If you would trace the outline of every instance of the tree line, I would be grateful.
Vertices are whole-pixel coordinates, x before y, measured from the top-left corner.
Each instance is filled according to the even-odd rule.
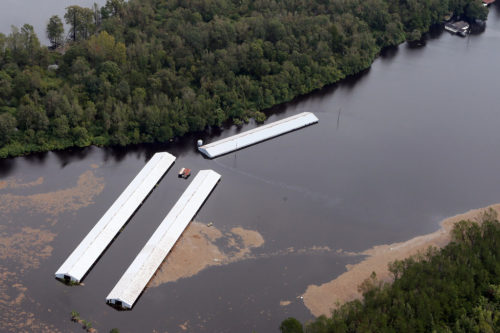
[[[332,312],[331,316],[321,316],[303,326],[299,321],[291,317],[283,321],[280,328],[283,333],[405,332],[500,332],[500,226],[495,211],[491,210],[484,214],[482,223],[463,221],[456,224],[452,233],[452,242],[440,250],[431,248],[424,254],[390,264],[389,268],[394,280],[392,284],[385,284],[377,280],[374,274],[360,286],[364,299],[349,302]]]
[[[341,0],[337,1],[317,0],[192,0],[108,0],[103,7],[86,8],[75,6],[68,7],[63,18],[54,15],[47,22],[47,36],[51,44],[50,50],[42,46],[31,25],[26,24],[20,28],[14,27],[9,35],[0,34],[0,157],[77,146],[162,142],[185,133],[220,125],[228,119],[239,125],[253,116],[257,121],[265,121],[263,110],[325,86],[369,67],[382,48],[417,39],[434,24],[438,24],[449,14],[468,19],[486,18],[487,11],[478,0]],[[64,31],[63,20],[69,25],[69,31]]]

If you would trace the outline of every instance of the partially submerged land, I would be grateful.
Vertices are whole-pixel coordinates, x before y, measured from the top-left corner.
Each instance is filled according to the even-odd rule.
[[[389,264],[397,260],[402,260],[419,253],[423,253],[430,247],[441,248],[447,245],[451,239],[451,233],[456,223],[464,220],[479,221],[486,210],[491,209],[500,214],[500,204],[496,204],[485,208],[472,210],[443,220],[440,224],[440,229],[432,233],[425,235],[416,237],[404,242],[376,246],[359,254],[367,256],[364,260],[357,264],[347,266],[347,271],[333,280],[320,285],[310,285],[305,292],[303,296],[305,305],[311,312],[314,316],[329,315],[333,309],[337,309],[346,302],[362,298],[362,291],[358,288],[374,272],[379,280],[387,282],[391,282],[393,277],[389,269]]]
[[[52,245],[57,235],[54,225],[58,223],[59,216],[64,213],[77,211],[92,204],[105,187],[103,178],[99,177],[99,169],[97,165],[90,165],[88,169],[83,171],[74,185],[50,192],[33,194],[32,191],[42,184],[44,180],[34,179],[6,178],[2,192],[9,189],[26,190],[29,194],[18,194],[0,193],[0,202],[10,203],[0,206],[0,211],[6,221],[0,230],[0,257],[3,261],[0,267],[1,283],[0,304],[1,314],[0,328],[4,331],[32,330],[57,332],[57,328],[41,320],[38,316],[48,309],[40,309],[30,292],[30,286],[22,282],[24,274],[40,267],[52,254]],[[329,248],[291,249],[269,253],[254,251],[265,246],[264,238],[259,232],[241,227],[235,227],[227,230],[217,227],[217,224],[192,222],[147,287],[152,288],[193,276],[207,268],[230,264],[238,261],[301,253],[309,253],[335,251]],[[357,287],[375,270],[378,279],[390,281],[391,277],[387,267],[388,263],[425,250],[430,245],[443,246],[449,241],[450,231],[456,222],[465,219],[478,220],[487,209],[477,209],[445,220],[441,223],[442,228],[436,232],[415,238],[406,242],[375,247],[364,252],[368,257],[362,262],[349,268],[348,272],[333,281],[322,286],[311,287],[304,295],[304,303],[315,314],[329,313],[330,306],[335,307],[335,299],[317,297],[319,293],[334,295],[338,301],[343,302],[362,296]],[[9,218],[20,211],[43,218],[37,228],[23,224],[22,220],[14,222]],[[286,306],[290,305],[290,300],[282,300],[279,305]],[[500,213],[500,204],[490,207]],[[31,310],[26,310],[31,306],[36,306]]]
[[[500,279],[498,273],[500,269],[500,223],[498,219],[499,204],[485,210],[476,210],[445,220],[442,224],[442,230],[436,233],[416,238],[407,242],[383,247],[376,247],[366,252],[372,256],[351,270],[349,277],[354,278],[353,284],[347,283],[345,277],[320,287],[321,291],[331,299],[335,297],[334,292],[347,288],[357,288],[354,284],[360,281],[356,276],[364,276],[372,269],[382,272],[382,281],[376,273],[372,273],[359,287],[360,294],[340,295],[349,298],[363,296],[362,300],[354,300],[341,305],[329,304],[335,308],[330,314],[328,310],[329,305],[321,304],[314,309],[321,316],[306,324],[307,333],[334,332],[433,332],[437,331],[450,332],[497,332],[500,328]],[[282,333],[303,333],[303,325],[293,317],[283,321],[280,327]],[[390,267],[391,279],[388,273],[381,265],[386,265],[389,258],[402,259],[416,250],[418,255],[391,263]],[[429,248],[423,253],[426,245],[441,245],[452,239],[443,249]],[[311,291],[313,297],[319,295],[316,289]],[[392,255],[392,251],[404,251],[397,255]],[[384,279],[392,282],[384,284]],[[311,307],[311,294],[308,301]]]
[[[211,226],[198,222],[191,222],[177,242],[172,250],[149,283],[147,287],[156,287],[169,282],[174,282],[182,278],[187,278],[197,274],[208,267],[215,266],[226,265],[246,259],[250,258],[252,249],[263,246],[264,240],[261,234],[256,231],[250,230],[240,227],[234,227],[228,232],[223,232],[215,226]]]
[[[239,125],[253,116],[259,123],[265,120],[263,110],[311,92],[368,68],[383,48],[418,39],[435,24],[441,24],[450,13],[467,20],[486,19],[487,10],[479,1],[471,0],[401,2],[393,0],[330,2],[318,1],[219,1],[211,0],[180,2],[160,0],[107,1],[103,8],[68,7],[64,19],[69,27],[70,40],[62,47],[65,34],[61,18],[51,17],[48,30],[54,53],[41,45],[33,29],[29,24],[16,28],[7,36],[0,34],[0,157],[13,156],[74,146],[105,145],[123,145],[146,142],[161,142],[212,126],[220,126],[228,119]]]

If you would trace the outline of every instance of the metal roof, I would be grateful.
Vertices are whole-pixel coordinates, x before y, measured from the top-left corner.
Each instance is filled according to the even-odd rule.
[[[109,294],[105,300],[109,303],[119,305],[124,308],[131,308],[151,278],[202,205],[220,179],[220,175],[212,170],[201,170],[196,176],[159,226]]]
[[[70,279],[75,282],[80,282],[87,272],[107,247],[143,201],[165,173],[174,162],[176,158],[172,155],[163,151],[162,153],[156,153],[131,182],[102,217],[56,272],[55,277],[63,279]]]
[[[306,112],[280,120],[224,139],[205,145],[199,147],[198,150],[209,158],[213,158],[248,146],[259,142],[309,125],[318,122],[317,116],[310,112]]]

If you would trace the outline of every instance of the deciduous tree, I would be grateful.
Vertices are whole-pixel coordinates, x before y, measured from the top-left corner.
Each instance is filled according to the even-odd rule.
[[[66,23],[71,26],[69,31],[71,38],[74,42],[81,40],[87,39],[90,35],[94,33],[96,27],[94,23],[94,11],[89,8],[85,8],[78,6],[74,5],[66,8],[66,12],[64,16]]]
[[[47,37],[49,40],[53,49],[55,49],[63,45],[64,39],[64,28],[62,20],[56,14],[49,19],[46,30]]]

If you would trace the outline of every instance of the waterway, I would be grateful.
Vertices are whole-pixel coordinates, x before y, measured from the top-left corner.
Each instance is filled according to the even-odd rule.
[[[122,332],[166,331],[171,332],[277,332],[281,320],[291,315],[305,321],[312,318],[299,297],[308,285],[325,283],[345,271],[345,265],[362,259],[346,253],[361,251],[375,245],[403,241],[438,229],[438,222],[445,217],[500,201],[500,177],[498,83],[500,71],[494,55],[500,53],[500,9],[492,6],[485,32],[461,38],[440,30],[433,32],[422,45],[404,45],[384,52],[369,70],[355,77],[269,111],[269,122],[307,111],[314,112],[319,119],[317,124],[213,160],[204,159],[196,150],[196,139],[201,138],[208,142],[256,127],[251,123],[240,129],[232,126],[195,135],[163,145],[147,145],[117,149],[95,147],[40,154],[0,161],[0,229],[1,321],[6,329],[81,331],[79,325],[70,321],[70,311],[75,310],[102,333],[116,326]],[[104,303],[106,296],[189,183],[175,174],[182,166],[197,170],[211,168],[222,175],[221,181],[196,216],[196,220],[213,225],[222,235],[210,245],[227,250],[234,241],[242,241],[230,231],[237,227],[258,232],[265,242],[240,255],[228,254],[224,264],[217,263],[191,276],[164,284],[157,276],[131,311],[117,311]],[[55,280],[54,272],[155,151],[167,151],[177,156],[177,162],[86,277],[83,286],[69,287]]]

